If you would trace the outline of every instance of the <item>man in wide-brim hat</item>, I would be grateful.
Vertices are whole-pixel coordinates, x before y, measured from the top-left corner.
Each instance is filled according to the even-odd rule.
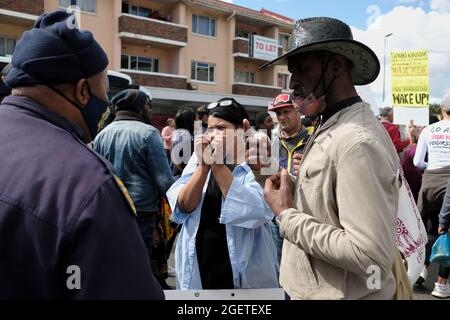
[[[392,299],[396,293],[396,284],[392,269],[397,252],[395,240],[399,185],[398,173],[399,159],[386,131],[371,111],[370,106],[361,100],[353,85],[364,85],[376,80],[380,68],[378,59],[372,50],[363,44],[354,40],[349,26],[339,20],[328,18],[310,18],[297,21],[291,36],[288,53],[262,67],[287,62],[289,70],[292,74],[290,87],[293,91],[293,101],[296,108],[305,116],[320,115],[321,124],[305,148],[293,197],[288,173],[284,171],[266,180],[265,195],[280,224],[280,233],[284,240],[280,274],[280,284],[292,299]]]

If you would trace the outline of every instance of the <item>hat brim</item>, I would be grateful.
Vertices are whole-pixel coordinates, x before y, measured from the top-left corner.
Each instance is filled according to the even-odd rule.
[[[290,103],[285,103],[287,104],[276,105],[278,106],[273,106],[269,108],[268,107],[268,111],[273,111],[279,109],[289,107],[293,107],[294,109],[294,105]]]
[[[314,51],[325,51],[341,55],[345,57],[351,61],[353,65],[351,71],[352,81],[354,85],[365,85],[374,81],[377,77],[380,71],[380,63],[375,53],[370,48],[358,41],[346,39],[334,39],[332,40],[326,40],[298,47],[271,61],[261,66],[260,69],[275,65],[287,64],[287,58],[298,54],[311,52]]]

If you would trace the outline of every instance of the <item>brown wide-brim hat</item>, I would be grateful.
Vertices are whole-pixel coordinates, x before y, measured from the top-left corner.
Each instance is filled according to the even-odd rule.
[[[374,81],[377,77],[380,71],[380,63],[375,53],[368,47],[360,42],[353,40],[353,36],[350,27],[342,21],[336,19],[324,17],[309,18],[297,20],[289,41],[288,52],[281,56],[261,66],[261,69],[272,65],[287,64],[287,58],[291,57],[298,54],[316,51],[325,51],[343,56],[352,62],[351,76],[354,85],[365,85]]]

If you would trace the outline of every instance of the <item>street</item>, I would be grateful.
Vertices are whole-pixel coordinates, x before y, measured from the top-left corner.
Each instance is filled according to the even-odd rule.
[[[434,287],[434,284],[437,278],[438,272],[438,267],[436,264],[432,264],[429,268],[428,278],[424,284],[424,289],[420,289],[416,288],[413,289],[414,295],[414,300],[440,300],[440,299],[433,297],[431,293]],[[169,277],[166,281],[168,285],[175,289],[176,287],[176,282],[175,277]],[[170,266],[175,267],[174,253],[175,245],[174,245],[168,262]]]

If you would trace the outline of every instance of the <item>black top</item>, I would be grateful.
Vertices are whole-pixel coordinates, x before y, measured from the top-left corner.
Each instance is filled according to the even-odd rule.
[[[354,105],[355,103],[362,102],[362,100],[359,96],[355,96],[341,101],[325,109],[322,113],[322,119],[321,123],[323,124],[335,114],[340,111],[346,108],[347,107]]]
[[[199,268],[203,289],[234,289],[232,272],[227,243],[225,225],[220,223],[219,219],[221,211],[222,194],[218,185],[213,176],[211,175],[202,206],[200,222],[196,238],[196,249]]]

